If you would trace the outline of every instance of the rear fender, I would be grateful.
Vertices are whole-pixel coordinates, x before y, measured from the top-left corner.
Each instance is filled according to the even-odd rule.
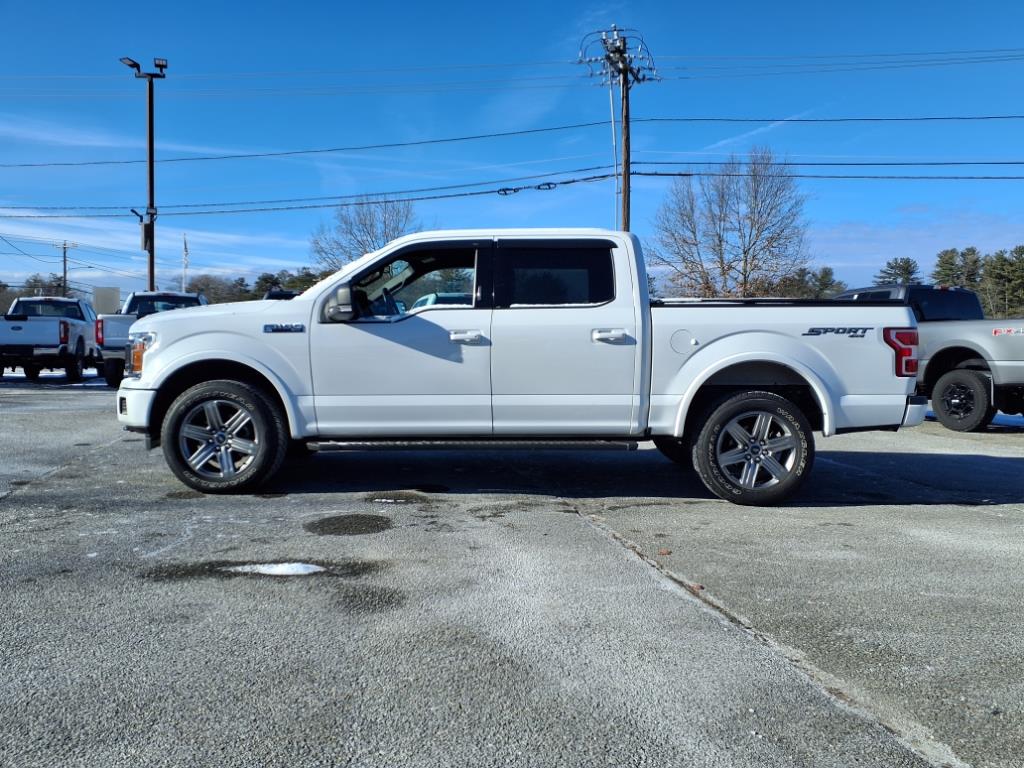
[[[687,414],[700,389],[715,375],[741,363],[766,363],[785,367],[802,379],[810,389],[822,413],[823,433],[826,437],[836,433],[834,403],[842,391],[837,373],[830,362],[817,351],[797,343],[785,335],[760,332],[730,336],[709,345],[686,360],[670,382],[665,392],[681,394],[672,433],[677,437],[682,437]]]

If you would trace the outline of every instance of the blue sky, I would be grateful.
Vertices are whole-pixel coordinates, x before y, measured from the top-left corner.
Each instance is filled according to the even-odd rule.
[[[948,59],[928,52],[1018,48],[1024,7],[1008,2],[717,3],[300,3],[29,3],[0,0],[0,20],[7,34],[0,55],[0,164],[145,158],[145,88],[117,59],[128,55],[147,65],[155,55],[169,59],[167,79],[157,83],[157,157],[167,158],[399,142],[607,120],[609,95],[573,64],[583,34],[615,24],[641,30],[664,78],[633,89],[633,117],[805,117],[1024,114],[1020,99],[1024,60],[866,70],[879,54],[921,54],[912,61]],[[610,164],[610,130],[602,127],[481,141],[277,158],[160,164],[157,170],[159,284],[178,280],[183,232],[188,234],[193,271],[246,276],[310,263],[308,239],[329,209],[214,216],[170,216],[172,205],[342,195],[475,182]],[[809,255],[850,283],[864,283],[888,257],[911,256],[929,270],[939,248],[973,245],[987,251],[1024,242],[1024,181],[871,181],[801,180],[810,226]],[[811,125],[635,124],[633,161],[719,160],[759,143],[792,160],[1024,160],[1021,122]],[[44,263],[17,253],[0,240],[0,279],[15,283],[31,272],[59,270],[50,240],[78,241],[72,257],[123,275],[76,264],[70,278],[84,284],[142,288],[144,263],[136,222],[132,218],[0,219],[0,233]],[[418,213],[425,227],[550,226],[612,226],[613,184],[607,181],[540,191],[419,203]],[[145,206],[145,165],[0,169],[0,213],[44,212],[35,206]],[[646,237],[669,182],[641,177],[633,183],[633,230]],[[1024,166],[952,168],[906,172],[1024,175]]]

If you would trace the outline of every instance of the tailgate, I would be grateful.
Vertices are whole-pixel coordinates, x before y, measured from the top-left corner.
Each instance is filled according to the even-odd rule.
[[[0,346],[14,346],[37,347],[41,346],[52,347],[58,345],[60,336],[59,324],[60,320],[56,318],[28,317],[21,315],[5,315],[0,324]]]

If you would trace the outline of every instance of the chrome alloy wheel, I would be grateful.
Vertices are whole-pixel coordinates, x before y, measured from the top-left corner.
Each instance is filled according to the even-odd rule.
[[[236,403],[228,400],[207,400],[195,406],[186,414],[178,435],[179,450],[191,469],[204,478],[230,478],[242,471],[253,461],[260,447],[260,436],[250,411]]]
[[[790,477],[797,459],[798,440],[788,424],[773,414],[765,411],[751,411],[736,416],[727,423],[718,436],[716,447],[716,460],[722,472],[743,489],[761,489],[771,487]]]

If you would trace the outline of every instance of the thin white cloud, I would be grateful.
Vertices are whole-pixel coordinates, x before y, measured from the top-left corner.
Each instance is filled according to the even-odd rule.
[[[790,120],[807,116],[814,110],[809,109],[802,112],[792,115],[785,119],[761,126],[734,136],[723,139],[701,148],[700,151],[705,152],[728,146],[734,146],[755,136],[762,135],[772,131],[786,124],[786,120]]]

